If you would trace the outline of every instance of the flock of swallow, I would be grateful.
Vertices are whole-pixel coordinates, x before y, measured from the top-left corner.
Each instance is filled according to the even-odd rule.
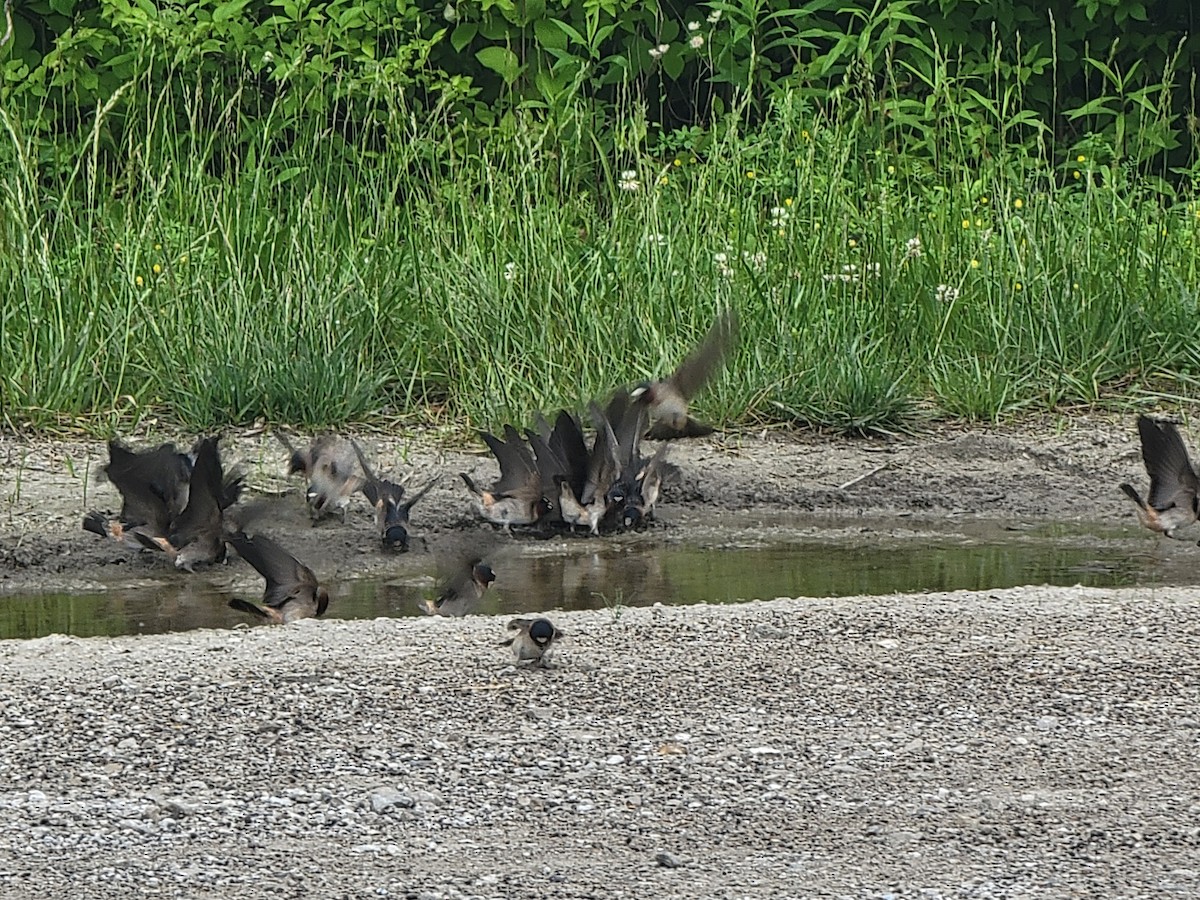
[[[714,430],[689,415],[689,402],[723,362],[736,336],[737,319],[730,311],[720,315],[702,342],[668,378],[616,390],[604,407],[588,404],[594,434],[589,447],[580,418],[563,409],[552,424],[539,413],[523,437],[513,425],[505,425],[502,437],[479,432],[500,466],[500,477],[488,488],[481,487],[466,473],[460,473],[478,517],[507,532],[515,528],[599,534],[644,526],[653,516],[664,478],[675,471],[665,458],[670,439],[707,435]],[[312,571],[267,535],[245,533],[263,509],[239,503],[246,485],[243,473],[224,471],[216,436],[201,438],[188,453],[170,443],[138,452],[115,439],[109,442],[109,462],[102,472],[122,495],[122,507],[116,517],[89,511],[82,528],[138,550],[162,551],[180,569],[190,572],[198,565],[224,561],[229,546],[263,576],[266,586],[260,603],[233,598],[228,605],[258,619],[281,624],[325,613],[331,598]],[[411,511],[436,483],[436,478],[408,496],[405,485],[379,477],[356,442],[332,435],[318,436],[308,448],[298,449],[276,432],[289,455],[288,474],[302,474],[306,482],[305,505],[314,524],[332,514],[345,520],[353,496],[361,492],[373,508],[381,546],[388,550],[408,550]],[[1119,487],[1135,503],[1140,524],[1169,538],[1184,539],[1177,532],[1200,519],[1200,482],[1176,425],[1141,415],[1136,423],[1150,487],[1145,499],[1127,482]],[[461,616],[473,609],[497,577],[478,550],[443,564],[435,599],[424,601],[422,609],[432,615]],[[545,663],[545,654],[563,633],[544,617],[512,619],[508,641],[518,662]],[[650,458],[642,456],[643,437],[662,441]]]
[[[664,478],[676,470],[665,460],[670,439],[705,435],[714,431],[688,414],[689,402],[722,364],[736,337],[737,319],[731,311],[719,316],[702,342],[669,377],[616,390],[603,408],[594,401],[587,406],[594,434],[589,445],[581,419],[564,409],[551,424],[540,412],[524,435],[508,424],[500,436],[479,432],[500,466],[500,477],[489,487],[481,487],[466,473],[460,473],[478,517],[510,533],[513,528],[599,534],[642,527],[652,519]],[[181,570],[224,561],[230,547],[263,576],[266,588],[259,603],[233,598],[228,605],[260,620],[282,624],[324,614],[331,599],[313,571],[264,533],[247,534],[255,520],[265,517],[262,505],[239,504],[246,487],[244,474],[223,467],[217,437],[203,437],[186,453],[169,443],[137,452],[116,439],[109,442],[109,462],[101,471],[123,497],[118,515],[88,512],[82,528],[134,549],[163,552]],[[436,478],[409,495],[404,485],[379,477],[356,442],[334,435],[322,435],[301,450],[276,431],[288,454],[288,475],[302,474],[306,484],[305,504],[313,523],[338,514],[344,523],[353,497],[361,492],[373,508],[381,546],[387,550],[408,550],[411,509],[436,484]],[[443,562],[436,597],[421,604],[429,615],[460,616],[472,610],[496,578],[480,551]],[[517,661],[545,665],[546,653],[564,633],[544,617],[512,619],[508,641]],[[643,437],[663,441],[650,457],[642,456]]]

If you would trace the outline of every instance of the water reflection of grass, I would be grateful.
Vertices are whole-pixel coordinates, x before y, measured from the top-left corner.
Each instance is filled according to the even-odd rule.
[[[1049,541],[1020,540],[1005,544],[934,545],[924,544],[878,546],[865,543],[814,543],[753,549],[700,549],[655,546],[636,550],[608,547],[589,554],[509,559],[496,584],[474,611],[478,614],[503,616],[561,609],[613,609],[614,620],[625,607],[729,602],[780,597],[878,595],[902,592],[978,590],[1044,583],[1103,587],[1169,581],[1173,576],[1154,553],[1130,553],[1128,543],[1110,542],[1098,547],[1065,546]],[[98,594],[54,594],[0,599],[0,638],[24,638],[57,633],[86,636],[234,627],[244,620],[227,607],[228,594],[201,580],[188,580]],[[328,615],[339,619],[416,616],[428,586],[419,578],[400,580],[347,580],[338,585]]]

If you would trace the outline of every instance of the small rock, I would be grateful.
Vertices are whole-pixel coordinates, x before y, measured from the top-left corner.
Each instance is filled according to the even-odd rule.
[[[613,754],[606,758],[606,764],[611,765],[619,765],[625,762],[625,757],[619,754]]]
[[[1036,726],[1040,731],[1049,731],[1055,728],[1059,721],[1057,717],[1048,715],[1040,717],[1037,721]]]
[[[417,802],[412,797],[394,788],[385,787],[376,790],[370,796],[369,800],[372,811],[376,813],[380,813],[394,806],[402,808],[413,808]]]
[[[682,860],[677,856],[667,851],[661,851],[655,855],[655,859],[660,867],[669,868],[680,868],[683,864]]]
[[[176,799],[169,799],[162,802],[161,807],[164,812],[167,812],[177,818],[181,818],[194,815],[196,811],[196,807]]]

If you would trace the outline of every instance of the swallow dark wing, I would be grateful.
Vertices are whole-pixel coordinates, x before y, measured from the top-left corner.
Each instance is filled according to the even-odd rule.
[[[582,429],[578,420],[566,410],[561,410],[557,417],[549,441],[550,447],[566,466],[568,480],[577,494],[582,491],[587,478],[589,455]]]
[[[493,492],[504,494],[528,490],[529,483],[540,478],[532,452],[514,428],[510,425],[506,425],[503,440],[483,431],[480,435],[496,457],[502,473],[493,488]]]
[[[383,485],[368,463],[358,443],[352,439],[351,443],[365,476],[364,482],[361,488],[362,493],[373,506],[377,506],[384,498]]]
[[[1149,506],[1163,511],[1173,506],[1194,510],[1200,487],[1200,482],[1191,464],[1186,448],[1176,426],[1170,423],[1156,421],[1143,415],[1137,419],[1144,463],[1150,477]]]
[[[628,392],[622,390],[615,393],[606,411],[606,415],[615,435],[617,443],[617,453],[623,475],[629,470],[637,467],[640,460],[640,448],[642,436],[646,432],[648,421],[648,410],[644,404],[631,402]],[[628,472],[631,479],[636,473]]]
[[[578,497],[584,505],[591,504],[596,496],[603,497],[615,481],[620,477],[621,463],[618,442],[608,417],[593,403],[590,408],[596,435],[589,458],[584,487]]]
[[[266,583],[263,599],[265,604],[277,609],[291,599],[310,598],[317,594],[319,584],[312,570],[303,564],[274,541],[263,535],[248,536],[243,533],[236,533],[227,538],[229,544],[254,568],[264,577]]]
[[[699,346],[691,353],[668,379],[669,383],[687,400],[692,399],[720,366],[735,338],[737,329],[737,316],[732,310],[728,310],[717,319]]]
[[[110,462],[103,470],[108,479],[122,495],[121,521],[131,526],[142,525],[157,534],[165,534],[174,518],[182,512],[188,501],[191,467],[186,456],[177,453],[173,445],[165,444],[153,450],[137,453],[114,439],[109,444]]]
[[[196,458],[192,473],[188,504],[172,527],[169,540],[177,548],[181,548],[196,540],[219,535],[221,529],[223,505],[226,498],[225,481],[218,448],[218,437],[203,438],[197,445],[195,451]]]
[[[439,479],[435,477],[428,483],[408,499],[401,504],[401,508],[407,513],[420,500],[436,485]],[[403,489],[401,489],[401,496],[403,493]]]

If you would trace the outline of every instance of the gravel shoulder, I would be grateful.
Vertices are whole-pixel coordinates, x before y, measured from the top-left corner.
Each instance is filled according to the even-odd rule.
[[[498,642],[502,623],[491,618],[305,622],[297,626],[84,641],[58,636],[0,645],[4,753],[0,765],[2,896],[345,897],[1193,897],[1200,893],[1200,753],[1200,593],[1028,588],[1002,592],[758,602],[732,607],[655,608],[563,613],[555,619],[569,634],[550,670],[515,670]]]
[[[0,897],[44,896],[550,898],[834,897],[839,898],[1198,897],[1200,884],[1200,588],[1114,590],[1030,587],[1009,590],[554,613],[568,635],[549,670],[516,669],[501,641],[502,618],[306,621],[286,628],[242,628],[123,638],[52,637],[0,643]],[[1145,479],[1129,421],[1078,417],[1007,428],[941,432],[886,444],[769,432],[702,440],[675,453],[684,475],[665,500],[673,517],[652,539],[705,542],[719,532],[721,511],[751,509],[790,520],[807,512],[846,518],[879,513],[957,520],[1123,522],[1133,515],[1115,484]],[[0,585],[21,592],[123,573],[122,552],[77,531],[82,508],[113,504],[86,474],[104,459],[102,445],[32,443],[5,438]],[[364,512],[343,530],[277,523],[287,539],[323,567],[348,554],[367,571],[389,564],[363,543],[371,528]],[[490,461],[420,438],[400,443],[367,439],[417,472],[493,471]],[[272,439],[249,433],[225,441],[262,495],[289,489]],[[460,529],[466,506],[450,477],[437,488],[420,523],[432,538]]]

